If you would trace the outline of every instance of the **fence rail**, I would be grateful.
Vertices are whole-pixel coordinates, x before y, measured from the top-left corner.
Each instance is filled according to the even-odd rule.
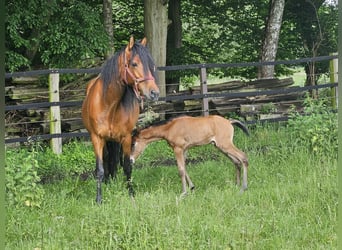
[[[301,92],[320,89],[327,88],[337,87],[338,82],[323,84],[312,86],[298,87],[294,87],[290,89],[278,89],[274,90],[254,91],[243,92],[229,93],[217,93],[209,94],[211,93],[201,94],[188,95],[172,96],[160,97],[158,102],[169,101],[199,100],[205,98],[218,98],[222,97],[231,98],[247,97],[252,96],[258,96],[276,94],[283,94]],[[82,101],[70,101],[66,102],[63,101],[59,102],[48,102],[32,103],[16,105],[10,105],[5,107],[5,111],[20,110],[26,110],[36,108],[48,108],[53,106],[68,107],[76,107],[82,105]]]
[[[157,67],[157,70],[162,71],[187,70],[191,69],[210,68],[221,68],[244,67],[251,67],[267,65],[287,65],[304,63],[311,62],[327,61],[328,60],[337,59],[339,55],[332,55],[330,56],[324,56],[309,58],[304,58],[292,60],[266,61],[268,62],[253,62],[231,63],[209,63],[197,64],[183,65],[167,66],[163,66]],[[101,72],[101,68],[97,67],[98,68],[80,69],[54,69],[38,70],[21,72],[5,73],[5,78],[7,79],[12,77],[16,77],[44,75],[55,73],[64,74],[97,74]]]
[[[338,55],[332,55],[313,58],[305,58],[287,61],[261,62],[231,63],[226,63],[220,64],[216,63],[202,64],[182,65],[159,67],[156,70],[163,71],[186,70],[195,69],[199,69],[200,83],[200,94],[184,95],[171,95],[159,98],[160,102],[167,102],[193,100],[202,100],[202,111],[205,116],[209,113],[208,98],[234,98],[253,97],[266,95],[283,94],[287,94],[299,92],[303,92],[325,88],[337,88],[337,82],[334,82],[312,86],[286,88],[269,90],[236,92],[208,93],[207,86],[207,74],[206,69],[213,68],[251,67],[266,65],[287,65],[332,60],[337,59]],[[98,74],[102,68],[92,68],[90,69],[53,69],[22,72],[6,73],[4,78],[36,76],[40,75],[77,74]],[[5,106],[5,111],[25,110],[57,107],[61,108],[70,107],[81,107],[83,101],[53,101],[49,102],[27,103],[26,104],[12,105]],[[69,133],[62,133],[35,135],[26,137],[12,138],[5,138],[5,144],[20,142],[19,143],[38,140],[46,140],[58,138],[89,137],[88,133],[80,132],[73,132]],[[277,121],[286,121],[287,117],[280,117],[263,120],[268,122]],[[258,121],[246,121],[251,124]]]

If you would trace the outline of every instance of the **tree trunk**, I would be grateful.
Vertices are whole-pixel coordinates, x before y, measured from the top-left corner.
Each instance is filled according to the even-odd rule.
[[[107,59],[111,57],[114,53],[114,43],[113,30],[112,11],[112,0],[103,0],[103,19],[104,27],[108,37],[108,48],[106,52],[105,53],[105,58]]]
[[[313,58],[317,57],[319,48],[321,44],[323,41],[323,36],[317,9],[314,3],[310,1],[306,1],[310,6],[312,10],[313,15],[317,21],[317,26],[318,31],[317,32],[317,36],[313,36],[313,37],[317,37],[312,41],[308,40],[310,39],[305,39],[304,43],[304,47],[310,49],[311,49],[311,55]],[[319,78],[317,70],[316,63],[315,61],[311,61],[313,62],[308,62],[306,66],[305,65],[306,77],[306,81],[305,86],[313,86],[317,85],[318,78]],[[311,97],[315,99],[319,98],[318,97],[318,89],[314,90],[310,90]],[[323,0],[322,2],[317,6],[321,6],[323,4]],[[315,34],[314,29],[311,33]]]
[[[152,56],[155,61],[157,67],[166,65],[166,54],[167,32],[168,17],[167,14],[167,1],[163,0],[144,0],[144,28],[147,39],[148,45],[150,49]],[[164,97],[166,92],[165,83],[165,71],[158,71],[158,83],[160,90],[160,95]]]
[[[261,53],[261,62],[268,61],[275,61],[278,45],[279,36],[281,27],[283,12],[284,12],[285,0],[270,0],[270,9],[266,27],[265,36]],[[266,65],[260,67],[259,78],[274,78],[274,65]]]
[[[177,49],[181,47],[182,43],[182,32],[181,11],[181,1],[179,0],[170,0],[169,3],[168,17],[171,21],[171,22],[169,26],[169,30],[168,35],[169,33],[168,39],[169,37],[170,44],[172,47]]]
[[[168,16],[169,22],[168,28],[167,43],[167,58],[173,58],[168,56],[170,52],[174,55],[180,55],[179,51],[182,45],[182,33],[181,10],[181,0],[169,0]],[[170,72],[166,72],[166,93],[171,93],[178,92],[179,90],[180,77],[172,71],[168,71]],[[171,62],[167,60],[167,65],[172,65],[172,60]]]

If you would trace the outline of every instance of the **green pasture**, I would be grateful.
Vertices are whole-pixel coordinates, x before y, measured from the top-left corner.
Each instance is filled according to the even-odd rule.
[[[292,69],[292,71],[285,75],[280,76],[279,78],[283,78],[292,77],[294,82],[293,86],[298,86],[302,87],[305,85],[306,75],[306,74],[303,67],[296,67]],[[187,89],[188,87],[199,86],[200,86],[200,79],[198,75],[193,75],[189,76],[181,77],[180,84],[180,89],[183,90]],[[209,85],[212,84],[217,84],[225,82],[227,82],[235,80],[239,80],[248,82],[248,81],[252,79],[249,79],[241,77],[239,78],[223,77],[219,77],[216,75],[209,74],[208,77],[207,82]],[[322,75],[319,80],[319,83],[326,83],[330,80],[328,76],[324,75]]]
[[[103,186],[103,204],[98,206],[95,202],[96,182],[92,175],[96,163],[90,143],[72,142],[65,145],[63,154],[58,157],[52,154],[51,150],[36,142],[25,149],[6,149],[7,192],[6,215],[6,249],[275,249],[337,249],[337,138],[337,115],[326,113],[298,119],[286,125],[249,125],[251,134],[249,138],[236,127],[234,140],[236,145],[249,156],[249,189],[241,195],[235,184],[235,170],[231,162],[212,145],[203,146],[191,149],[188,153],[187,169],[196,187],[195,191],[183,199],[179,198],[181,186],[173,153],[164,141],[155,142],[149,146],[135,164],[133,174],[136,196],[134,202],[129,196],[125,186],[123,172],[120,172],[116,181]]]

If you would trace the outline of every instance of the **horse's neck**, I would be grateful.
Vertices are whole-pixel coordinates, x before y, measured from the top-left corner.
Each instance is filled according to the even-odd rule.
[[[109,109],[112,110],[116,110],[122,103],[123,98],[125,94],[125,86],[124,86],[118,82],[117,83],[111,84],[109,85],[107,90],[109,94],[105,95],[105,99],[104,102],[110,105]]]
[[[121,86],[119,82],[115,82],[108,85],[107,91],[108,93],[107,98],[112,99],[112,98],[119,99],[124,93],[124,89],[122,85]]]

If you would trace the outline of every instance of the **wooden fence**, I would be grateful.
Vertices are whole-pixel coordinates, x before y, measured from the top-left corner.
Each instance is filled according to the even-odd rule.
[[[199,73],[200,83],[199,87],[192,88],[176,94],[170,94],[161,98],[158,102],[149,104],[148,112],[166,115],[178,110],[177,114],[182,113],[186,113],[196,115],[207,115],[210,113],[218,113],[222,115],[226,112],[237,111],[252,115],[254,110],[260,108],[257,103],[270,103],[289,100],[295,101],[306,92],[326,88],[331,89],[333,96],[331,101],[333,109],[336,109],[337,99],[337,55],[335,55],[312,58],[305,58],[296,60],[288,61],[240,63],[216,64],[200,64],[173,66],[159,67],[158,70],[162,71],[198,69]],[[60,101],[61,90],[59,86],[59,81],[60,74],[84,74],[91,75],[100,73],[100,68],[94,68],[92,69],[61,69],[43,70],[24,72],[6,73],[5,78],[26,77],[45,75],[49,75],[49,98],[45,102],[23,103],[12,105],[6,105],[5,112],[13,112],[34,110],[49,109],[49,118],[45,117],[42,123],[49,128],[50,133],[44,133],[15,137],[8,136],[5,140],[5,144],[18,143],[24,143],[29,141],[42,140],[51,140],[52,150],[59,155],[62,151],[62,138],[87,137],[88,133],[83,129],[79,129],[73,132],[63,133],[62,126],[61,109],[63,108],[80,110],[82,100]],[[207,76],[207,69],[214,68],[251,67],[257,67],[263,65],[276,65],[280,64],[289,65],[296,65],[309,62],[327,61],[331,60],[330,75],[330,83],[320,84],[315,86],[297,87],[288,87],[291,81],[289,79],[277,80],[259,80],[247,82],[237,81],[214,85],[208,85]],[[277,121],[286,120],[288,117],[280,116],[274,116],[262,120],[267,121]],[[80,91],[85,92],[85,85],[82,85]],[[8,93],[15,90],[7,86]],[[190,108],[183,108],[188,101]],[[247,123],[253,123],[257,120],[250,119]],[[80,115],[76,122],[81,123]],[[177,105],[183,106],[177,109]],[[4,126],[10,127],[10,123]],[[276,84],[279,88],[274,88]],[[192,108],[191,103],[195,103]],[[44,128],[39,131],[45,131]],[[286,105],[290,105],[287,101]]]

